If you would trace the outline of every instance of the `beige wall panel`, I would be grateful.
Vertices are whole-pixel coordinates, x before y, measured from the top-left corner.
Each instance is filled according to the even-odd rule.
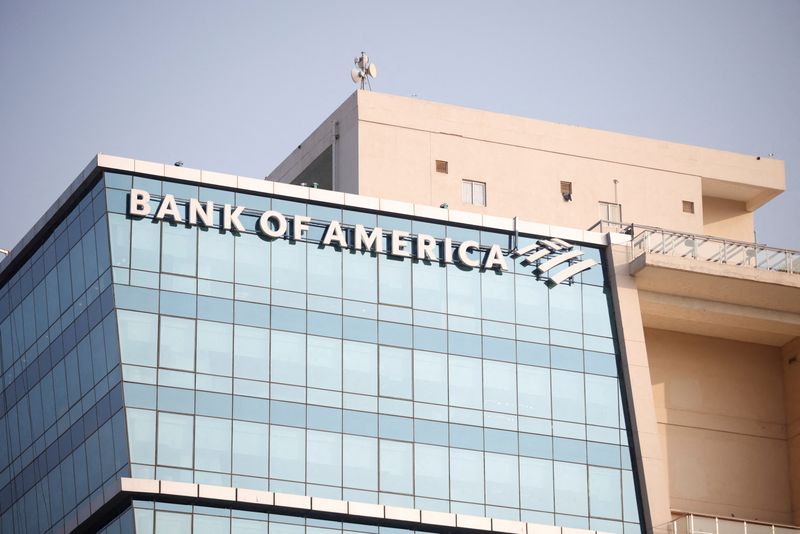
[[[682,200],[690,200],[699,206],[702,198],[701,181],[698,177],[512,145],[361,121],[359,134],[360,172],[360,193],[410,202],[438,205],[446,201],[451,208],[505,216],[518,216],[524,219],[577,228],[587,228],[600,219],[599,201],[615,202],[614,179],[618,180],[617,191],[623,220],[695,233],[703,233],[702,213],[689,214],[682,212]],[[487,207],[461,203],[461,182],[465,179],[487,183]],[[573,201],[565,202],[560,193],[560,181],[568,181],[573,183]],[[449,174],[434,172],[436,159],[448,161]]]
[[[645,332],[656,411],[669,470],[671,506],[676,510],[785,523],[791,521],[791,499],[780,348],[646,328]]]
[[[800,338],[796,338],[782,347],[782,355],[787,426],[787,433],[789,440],[789,453],[790,475],[792,494],[793,523],[800,526]]]
[[[790,490],[787,469],[787,446],[784,440],[765,438],[672,425],[660,425],[665,435],[667,457],[672,508],[676,510],[739,518],[787,524],[791,522]]]
[[[702,214],[704,227],[703,234],[717,236],[735,240],[750,242],[754,240],[753,211],[747,211],[745,203],[731,200],[709,197],[703,197]],[[700,207],[695,204],[695,211],[699,211]]]

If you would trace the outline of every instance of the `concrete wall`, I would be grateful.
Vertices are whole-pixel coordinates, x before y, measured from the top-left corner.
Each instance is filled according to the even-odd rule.
[[[671,507],[675,510],[781,523],[792,523],[783,375],[780,348],[668,331],[644,328],[660,436],[668,464]]]
[[[782,349],[782,358],[784,382],[785,402],[789,456],[789,471],[791,480],[792,496],[792,512],[794,524],[800,525],[800,338],[796,338],[791,342],[786,344]]]
[[[750,242],[754,241],[754,233],[753,212],[747,211],[744,203],[742,202],[711,197],[703,197],[702,212],[704,234],[717,236],[742,241]]]
[[[357,92],[359,130],[359,194],[434,205],[445,202],[457,209],[504,216],[515,216],[556,225],[586,228],[600,219],[598,201],[621,203],[623,221],[700,234],[708,231],[730,238],[752,240],[752,211],[785,189],[783,165],[780,161],[552,123],[371,92]],[[487,183],[487,206],[475,206],[461,203],[461,184],[464,179]],[[565,203],[560,194],[560,181],[573,182],[573,201]],[[449,162],[449,174],[435,172],[436,159]],[[682,200],[694,202],[695,213],[684,213]]]

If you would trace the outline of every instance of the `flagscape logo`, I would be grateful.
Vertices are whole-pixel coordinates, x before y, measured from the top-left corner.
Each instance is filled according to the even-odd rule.
[[[583,255],[583,251],[575,250],[572,244],[558,238],[552,238],[548,240],[542,239],[533,244],[512,251],[513,257],[524,257],[521,264],[526,265],[542,260],[534,269],[537,274],[543,275],[558,266],[567,262],[568,266],[549,277],[546,282],[551,287],[557,285],[581,272],[585,271],[597,264],[593,259],[588,259],[572,262]]]
[[[172,194],[165,194],[156,207],[151,205],[151,195],[146,191],[133,188],[129,193],[127,215],[134,218],[148,217],[154,207],[153,220],[191,227],[217,228],[223,233],[238,235],[251,230],[268,239],[288,239],[292,242],[307,240],[312,227],[324,227],[319,245],[367,252],[442,264],[456,264],[463,267],[502,272],[509,270],[509,258],[522,258],[522,266],[534,264],[537,277],[546,277],[546,284],[552,288],[566,281],[572,282],[574,276],[593,267],[596,263],[593,259],[578,260],[585,253],[575,249],[573,245],[559,238],[541,239],[522,248],[505,249],[499,244],[482,244],[474,240],[455,241],[450,237],[438,238],[431,235],[395,229],[372,228],[361,224],[347,225],[337,220],[319,221],[303,214],[288,215],[272,210],[255,212],[244,207],[224,203],[218,206],[212,201],[200,201],[194,198],[179,202]],[[253,228],[246,228],[243,221],[252,221]],[[552,270],[565,264],[561,270]],[[518,239],[515,230],[514,243]]]

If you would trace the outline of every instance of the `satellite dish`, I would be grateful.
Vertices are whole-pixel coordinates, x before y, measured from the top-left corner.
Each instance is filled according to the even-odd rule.
[[[362,91],[367,86],[371,89],[369,78],[377,78],[377,66],[369,63],[369,58],[366,52],[362,51],[360,56],[354,58],[354,63],[358,67],[351,70],[351,78],[354,83],[359,83],[360,81]]]

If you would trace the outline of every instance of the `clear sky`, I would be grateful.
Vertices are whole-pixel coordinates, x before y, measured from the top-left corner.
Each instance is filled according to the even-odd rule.
[[[800,250],[800,0],[556,1],[345,1],[51,0],[1,0],[0,9],[0,249],[13,247],[97,151],[165,163],[182,159],[187,166],[256,177],[265,176],[355,88],[348,75],[355,55],[365,49],[380,69],[375,90],[494,111],[757,155],[773,154],[786,162],[787,192],[766,205],[756,215],[758,242]]]

